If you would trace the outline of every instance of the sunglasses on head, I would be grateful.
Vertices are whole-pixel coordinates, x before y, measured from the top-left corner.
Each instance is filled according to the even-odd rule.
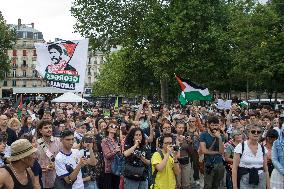
[[[118,128],[118,126],[114,125],[109,125],[109,128],[113,128],[114,129]]]
[[[258,130],[251,130],[251,132],[250,130],[251,134],[258,134],[258,135],[262,133],[262,131]]]

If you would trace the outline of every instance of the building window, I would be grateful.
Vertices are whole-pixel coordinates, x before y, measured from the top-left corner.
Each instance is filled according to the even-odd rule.
[[[34,33],[33,37],[34,39],[38,39],[38,33]]]
[[[91,69],[92,68],[88,67],[88,75],[91,75]]]
[[[15,87],[16,85],[16,80],[13,80],[12,82],[12,86]]]
[[[88,65],[89,64],[91,64],[91,58],[89,57]]]
[[[23,41],[23,46],[26,47],[27,46],[27,42],[25,41]]]
[[[13,50],[13,56],[17,56],[17,50]]]
[[[16,69],[13,69],[13,73],[12,71],[13,74],[13,77],[16,77]]]
[[[33,56],[37,56],[36,51],[34,48],[33,52]]]
[[[27,50],[23,50],[23,56],[27,56]]]
[[[26,87],[27,83],[27,81],[25,79],[23,82],[23,86],[21,87]]]
[[[27,32],[23,32],[23,38],[27,38]]]
[[[37,76],[37,71],[35,70],[33,70],[33,77],[37,77],[38,75]]]
[[[27,66],[26,60],[23,60],[23,66]]]
[[[5,80],[4,79],[3,86],[7,86],[7,81]]]
[[[8,75],[7,72],[4,72],[4,77],[5,79]]]
[[[26,77],[26,71],[23,71],[23,77]]]

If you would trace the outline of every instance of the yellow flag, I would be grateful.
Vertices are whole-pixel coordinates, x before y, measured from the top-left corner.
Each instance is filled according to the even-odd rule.
[[[117,109],[118,109],[118,96],[116,99],[114,108]]]

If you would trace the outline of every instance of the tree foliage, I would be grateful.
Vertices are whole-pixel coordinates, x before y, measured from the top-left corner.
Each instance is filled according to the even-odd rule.
[[[100,0],[75,0],[71,12],[77,20],[75,28],[82,35],[90,38],[93,49],[99,49],[109,53],[110,48],[117,45],[123,45],[123,51],[110,55],[98,81],[94,86],[97,95],[106,94],[141,94],[151,92],[153,85],[158,92],[158,84],[162,81],[167,81],[170,87],[176,89],[177,85],[174,77],[174,73],[181,75],[206,86],[212,90],[227,91],[233,90],[245,91],[247,84],[253,90],[283,91],[283,86],[277,85],[278,81],[283,81],[284,72],[283,65],[284,42],[283,33],[284,7],[280,0],[275,0],[271,3],[263,5],[254,0],[189,0],[185,1],[179,0],[110,0],[106,1]],[[177,89],[172,96],[176,97]]]
[[[10,29],[8,25],[6,23],[3,16],[2,15],[0,10],[0,80],[2,80],[7,72],[9,72],[10,68],[10,62],[9,58],[7,54],[8,49],[12,49],[16,39],[15,31]]]

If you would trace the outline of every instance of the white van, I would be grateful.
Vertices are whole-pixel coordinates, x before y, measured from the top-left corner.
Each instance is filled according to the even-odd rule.
[[[275,99],[273,98],[271,99],[254,99],[248,100],[249,104],[249,105],[253,107],[253,106],[262,105],[270,105],[270,106],[274,105]],[[284,99],[277,99],[277,100],[276,104],[274,108],[277,110],[277,109],[284,108]]]

